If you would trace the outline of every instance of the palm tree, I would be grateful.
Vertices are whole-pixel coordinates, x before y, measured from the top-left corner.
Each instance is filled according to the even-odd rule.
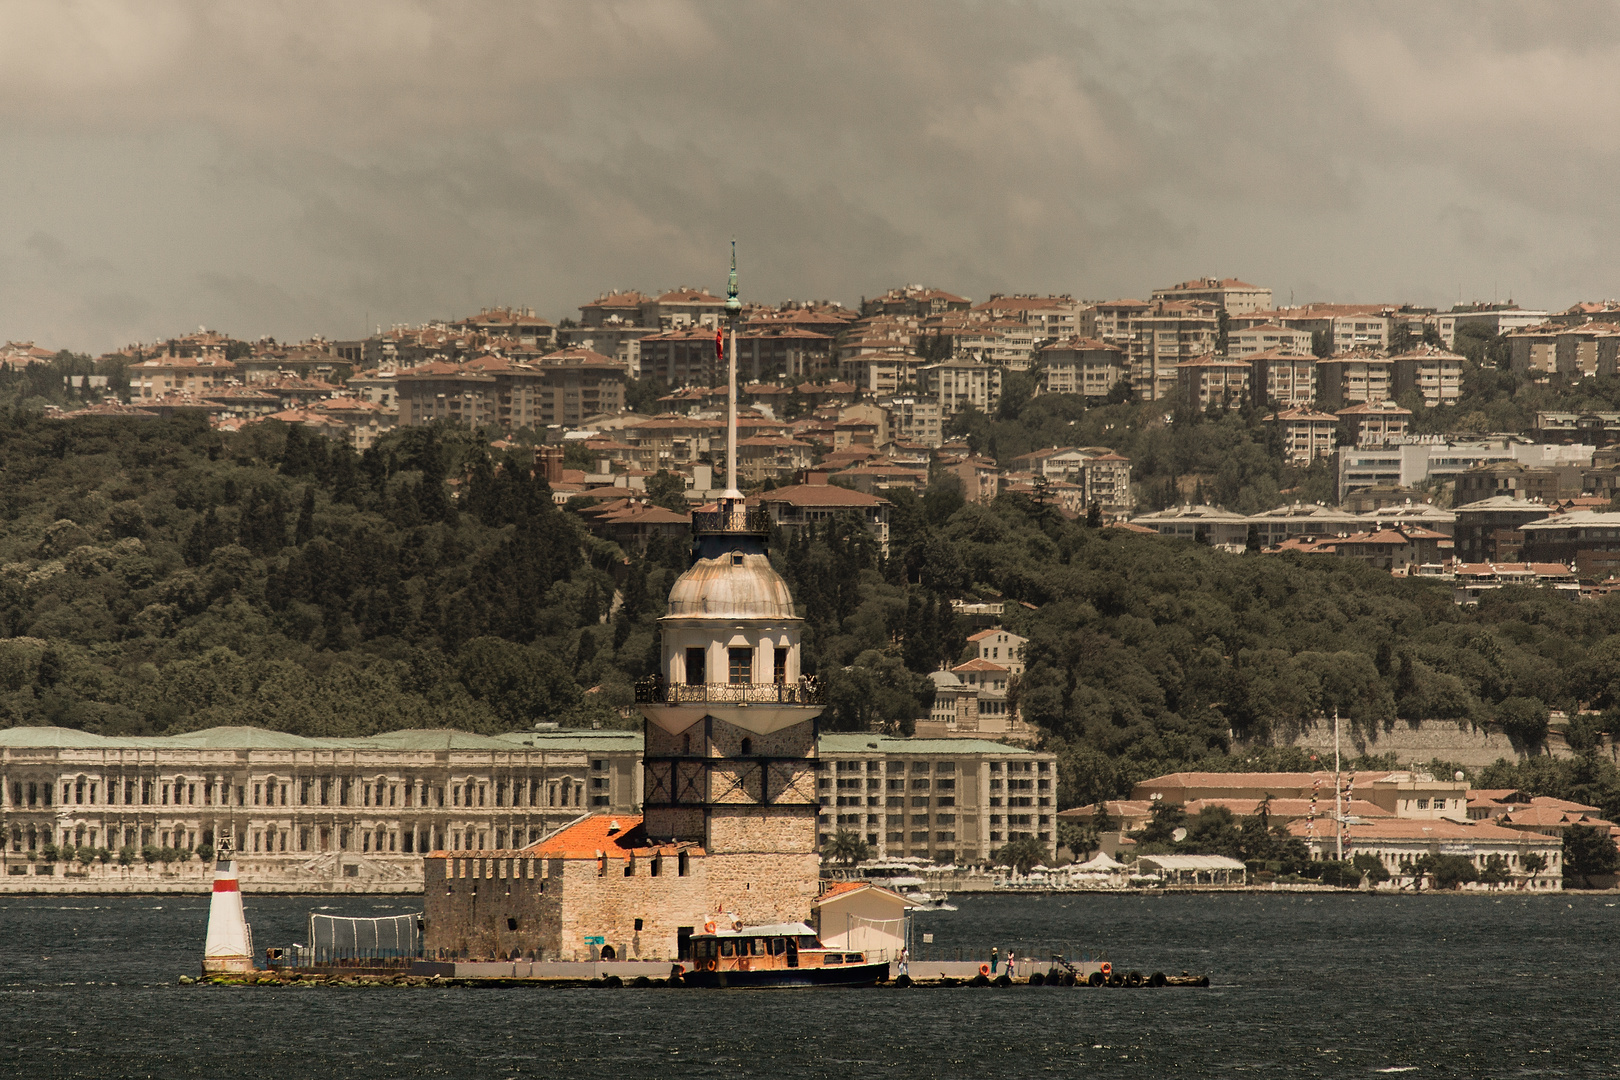
[[[868,859],[872,856],[870,847],[860,835],[848,829],[839,829],[830,839],[822,851],[823,858],[848,866]]]

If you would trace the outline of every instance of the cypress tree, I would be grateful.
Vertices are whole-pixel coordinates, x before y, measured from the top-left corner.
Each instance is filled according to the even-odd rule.
[[[304,490],[303,501],[295,529],[295,544],[301,547],[309,542],[314,537],[314,524],[313,519],[315,507],[314,485],[307,485]]]

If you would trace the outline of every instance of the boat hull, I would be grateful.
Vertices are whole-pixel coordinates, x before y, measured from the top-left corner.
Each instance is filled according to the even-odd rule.
[[[771,968],[745,971],[735,970],[687,971],[682,980],[690,987],[716,988],[856,987],[871,986],[887,979],[889,968],[887,962],[790,968]]]

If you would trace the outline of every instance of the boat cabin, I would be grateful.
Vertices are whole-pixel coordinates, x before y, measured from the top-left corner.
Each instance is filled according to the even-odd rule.
[[[752,927],[736,926],[725,928],[705,926],[704,932],[692,937],[692,957],[695,968],[700,971],[742,971],[799,968],[865,963],[864,953],[824,949],[813,929],[804,923],[786,923]]]

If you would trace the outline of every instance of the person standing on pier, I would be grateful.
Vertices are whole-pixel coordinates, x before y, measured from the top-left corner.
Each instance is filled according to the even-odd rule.
[[[999,949],[993,945],[990,960],[990,973],[993,977],[997,972],[999,960]]]

